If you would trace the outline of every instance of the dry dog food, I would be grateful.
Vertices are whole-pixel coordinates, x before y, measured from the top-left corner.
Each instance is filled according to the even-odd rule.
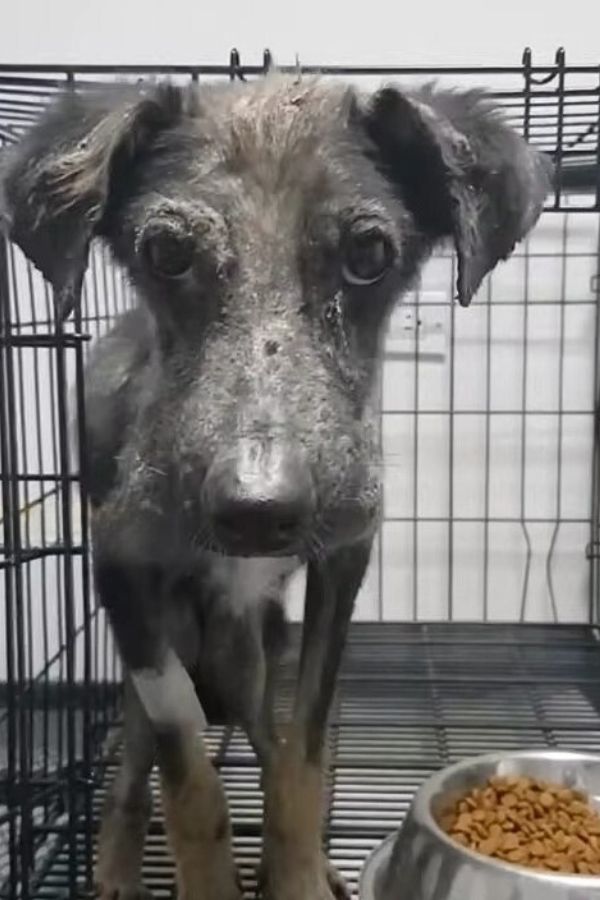
[[[531,868],[563,873],[600,875],[600,816],[591,808],[585,795],[577,791],[531,778],[530,777],[491,777],[483,787],[475,788],[461,799],[442,818],[440,825],[456,842],[484,855]]]

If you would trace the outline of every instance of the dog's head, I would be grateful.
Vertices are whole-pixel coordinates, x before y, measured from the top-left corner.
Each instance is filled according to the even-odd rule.
[[[481,94],[423,91],[408,95],[390,86],[366,98],[347,88],[274,76],[254,84],[184,90],[171,86],[111,89],[100,96],[69,94],[24,139],[5,166],[5,215],[10,235],[52,283],[62,316],[77,303],[91,239],[100,235],[128,272],[155,325],[152,378],[128,441],[135,446],[128,478],[161,479],[179,508],[210,541],[239,555],[304,552],[355,539],[374,526],[378,509],[376,405],[373,392],[382,340],[391,309],[437,241],[452,240],[458,257],[457,296],[466,306],[484,277],[537,222],[549,184],[546,162],[503,123]]]

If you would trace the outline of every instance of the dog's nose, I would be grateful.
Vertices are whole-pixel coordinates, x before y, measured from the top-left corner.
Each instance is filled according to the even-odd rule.
[[[314,511],[314,490],[309,468],[300,452],[294,447],[282,442],[249,440],[241,442],[235,453],[213,463],[207,474],[204,486],[204,501],[217,542],[231,555],[272,555],[293,552],[300,543]]]

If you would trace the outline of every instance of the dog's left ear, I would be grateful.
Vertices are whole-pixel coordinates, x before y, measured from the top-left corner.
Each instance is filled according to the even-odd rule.
[[[87,264],[89,246],[94,235],[101,233],[106,218],[126,194],[133,167],[158,133],[176,124],[182,115],[183,99],[179,88],[167,84],[145,89],[139,86],[114,86],[95,94],[69,93],[62,97],[16,146],[5,152],[0,163],[0,225],[53,286],[58,318],[66,318],[78,301]]]
[[[457,293],[461,305],[467,306],[484,278],[500,260],[506,259],[537,221],[550,188],[552,167],[549,159],[527,145],[524,140],[503,122],[500,114],[480,92],[446,92],[427,87],[416,93],[403,93],[394,88],[385,88],[374,94],[359,113],[370,140],[370,155],[398,191],[414,217],[419,230],[433,242],[449,238],[454,241],[458,259]]]

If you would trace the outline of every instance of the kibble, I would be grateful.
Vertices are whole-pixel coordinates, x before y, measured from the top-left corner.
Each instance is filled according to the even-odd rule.
[[[600,816],[590,805],[584,793],[566,787],[523,776],[491,777],[482,787],[476,787],[457,801],[442,817],[441,826],[457,843],[483,855],[534,869],[569,874],[600,875]]]

